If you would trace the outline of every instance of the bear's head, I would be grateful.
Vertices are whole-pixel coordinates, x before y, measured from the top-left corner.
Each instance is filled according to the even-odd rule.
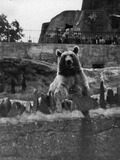
[[[78,55],[79,47],[77,46],[76,45],[73,49],[73,51],[64,51],[63,53],[58,49],[56,50],[56,54],[58,58],[58,68],[57,73],[64,76],[72,76],[80,72],[81,68],[81,66]]]

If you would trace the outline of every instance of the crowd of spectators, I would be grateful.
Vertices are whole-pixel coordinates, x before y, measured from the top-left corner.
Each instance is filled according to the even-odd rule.
[[[119,36],[116,34],[104,34],[106,33],[99,35],[101,34],[97,35],[92,34],[90,35],[84,34],[77,32],[76,32],[72,34],[68,31],[70,30],[66,30],[62,35],[59,35],[58,39],[58,43],[69,43],[84,44],[107,44],[111,45],[111,44],[115,45],[120,44],[120,36]]]

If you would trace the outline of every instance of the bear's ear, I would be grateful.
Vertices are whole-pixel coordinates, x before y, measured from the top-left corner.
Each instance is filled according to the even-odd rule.
[[[58,48],[56,51],[56,55],[59,57],[61,57],[62,53]]]
[[[79,50],[79,47],[77,46],[75,46],[73,50],[74,53],[77,54]]]

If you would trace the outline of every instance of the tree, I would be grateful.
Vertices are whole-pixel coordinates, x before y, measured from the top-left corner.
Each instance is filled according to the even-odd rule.
[[[6,20],[7,17],[3,14],[1,15],[0,16],[0,40],[3,41],[7,41],[8,34],[8,30],[10,27],[10,26],[7,19]]]
[[[16,20],[11,23],[11,27],[9,31],[10,41],[10,42],[14,42],[20,40],[24,35],[22,33],[23,30],[20,26],[18,21]]]
[[[21,39],[24,35],[22,34],[23,30],[20,26],[18,21],[16,20],[11,23],[8,22],[7,17],[7,16],[3,14],[1,15],[0,16],[0,40],[2,41],[6,41],[15,42]]]

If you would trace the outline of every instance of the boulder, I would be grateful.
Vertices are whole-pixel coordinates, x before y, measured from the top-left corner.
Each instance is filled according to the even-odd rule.
[[[114,93],[112,89],[108,89],[107,94],[106,102],[111,105],[114,104],[115,104],[114,99]]]
[[[106,107],[105,96],[105,92],[103,80],[100,85],[100,97],[99,101],[100,107],[105,109]]]
[[[37,110],[45,114],[50,114],[50,100],[48,95],[46,94],[41,94],[40,101],[39,106],[38,104]]]
[[[77,95],[72,95],[70,98],[74,103],[76,106],[76,108],[73,108],[79,110],[83,112],[89,111],[91,109],[99,108],[98,107],[97,99],[92,98],[87,96],[83,96],[81,97],[80,95],[76,94]]]
[[[18,102],[14,102],[12,105],[11,109],[7,116],[8,117],[14,117],[18,115],[20,115],[26,110],[25,106],[21,104]]]
[[[7,117],[8,114],[11,109],[12,106],[11,105],[10,99],[8,98],[4,99],[3,99],[0,105],[0,116],[3,117]]]

